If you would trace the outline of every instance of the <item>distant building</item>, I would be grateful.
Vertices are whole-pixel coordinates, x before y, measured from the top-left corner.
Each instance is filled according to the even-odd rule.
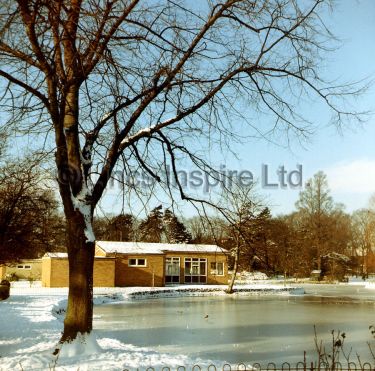
[[[315,270],[312,270],[310,274],[310,278],[313,280],[317,280],[315,281],[321,280],[322,276],[322,274],[321,270],[317,270],[319,269]]]
[[[41,276],[42,268],[42,259],[23,259],[17,262],[7,265],[0,265],[0,279],[4,279],[19,280],[17,279],[26,280],[24,279],[31,280],[40,280]]]
[[[148,243],[138,242],[124,242],[96,241],[94,272],[94,286],[98,287],[129,286],[141,286],[158,287],[175,284],[228,284],[228,267],[227,262],[228,252],[216,245],[184,244]],[[68,286],[68,263],[67,254],[59,253],[47,253],[42,260],[42,285],[46,287],[63,287]]]

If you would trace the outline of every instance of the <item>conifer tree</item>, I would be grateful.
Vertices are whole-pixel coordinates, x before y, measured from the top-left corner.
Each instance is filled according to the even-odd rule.
[[[142,221],[140,225],[139,230],[140,241],[147,242],[161,242],[163,230],[163,220],[162,205],[160,205],[153,209],[144,221]]]
[[[110,239],[114,241],[132,241],[134,238],[134,231],[133,227],[134,223],[134,217],[130,214],[122,214],[112,218],[109,222],[108,230],[109,230]]]
[[[164,212],[163,220],[164,228],[164,233],[166,240],[166,242],[171,243],[190,243],[192,240],[192,236],[187,230],[185,226],[177,217],[173,212],[168,209]]]

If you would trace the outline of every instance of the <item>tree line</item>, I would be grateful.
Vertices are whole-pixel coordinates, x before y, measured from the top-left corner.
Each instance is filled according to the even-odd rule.
[[[225,202],[229,211],[226,219],[221,216],[196,216],[188,218],[180,218],[170,209],[160,205],[152,209],[143,220],[129,214],[97,216],[94,225],[94,230],[97,240],[177,243],[217,244],[231,251],[229,268],[248,271],[257,270],[272,275],[303,277],[309,276],[312,270],[321,270],[324,257],[337,260],[351,269],[353,273],[365,275],[375,270],[375,260],[373,254],[373,248],[375,241],[375,197],[369,201],[368,208],[357,210],[351,214],[345,211],[344,205],[334,202],[330,192],[327,177],[323,172],[318,172],[307,183],[304,189],[300,192],[295,211],[287,215],[273,216],[269,208],[256,200],[252,189],[243,189],[227,198]],[[65,251],[66,228],[64,219],[54,194],[43,181],[45,175],[35,158],[28,157],[18,162],[4,161],[0,167],[0,233],[1,263],[13,262],[21,258],[38,258],[48,251]]]

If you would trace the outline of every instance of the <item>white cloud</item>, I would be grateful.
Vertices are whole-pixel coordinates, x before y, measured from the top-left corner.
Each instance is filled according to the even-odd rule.
[[[348,193],[364,193],[368,194],[375,193],[375,160],[364,159],[354,160],[354,161],[338,163],[326,169],[325,171],[328,177],[329,187],[333,192]]]

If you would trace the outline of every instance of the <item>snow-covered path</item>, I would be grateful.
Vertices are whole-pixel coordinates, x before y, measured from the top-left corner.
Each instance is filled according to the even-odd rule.
[[[63,327],[62,320],[64,315],[63,309],[67,294],[67,289],[56,289],[16,287],[11,289],[11,295],[9,299],[0,302],[0,370],[47,370],[51,369],[62,370],[118,370],[153,367],[191,365],[198,364],[207,366],[214,362],[209,360],[191,359],[183,355],[173,355],[160,353],[146,348],[142,348],[123,343],[116,338],[115,331],[107,338],[95,338],[95,333],[88,339],[85,347],[80,344],[64,345],[57,360],[52,354],[58,342]],[[127,300],[137,292],[147,293],[153,296],[186,295],[187,292],[173,292],[177,289],[158,290],[134,288],[128,289],[111,288],[96,290],[95,299],[96,304]],[[254,289],[264,292],[271,291],[278,291],[283,287],[279,286],[255,285]],[[197,286],[191,294],[199,294]],[[206,295],[216,295],[220,292],[206,293]],[[189,288],[184,287],[184,291]],[[250,286],[246,289],[251,290]]]

